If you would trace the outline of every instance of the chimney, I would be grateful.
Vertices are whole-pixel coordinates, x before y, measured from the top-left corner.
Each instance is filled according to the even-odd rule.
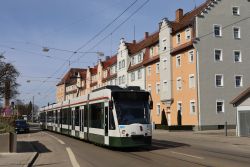
[[[136,40],[133,40],[133,44],[136,44]]]
[[[148,31],[147,33],[146,31],[144,36],[146,40],[147,39],[149,35]]]
[[[180,21],[183,17],[183,9],[179,8],[181,9],[177,9],[176,12],[176,22],[180,22]]]

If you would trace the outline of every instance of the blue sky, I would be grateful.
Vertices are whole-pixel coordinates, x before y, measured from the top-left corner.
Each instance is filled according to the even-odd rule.
[[[86,68],[95,64],[98,58],[96,54],[77,54],[73,56],[69,67],[69,62],[64,62],[73,54],[69,52],[51,50],[47,53],[42,51],[42,47],[49,47],[67,50],[76,50],[84,44],[136,0],[93,0],[89,1],[85,0],[2,0],[0,7],[0,53],[4,53],[6,60],[14,64],[21,74],[18,80],[21,85],[19,89],[20,93],[18,99],[28,102],[35,96],[35,103],[40,106],[46,105],[49,102],[55,102],[55,94],[56,84],[63,75],[72,67]],[[151,33],[158,30],[158,24],[162,18],[166,17],[173,21],[175,15],[175,10],[182,7],[186,13],[195,7],[195,1],[197,6],[206,0],[150,0],[145,6],[120,28],[95,48],[90,49],[104,37],[108,35],[112,30],[122,22],[141,5],[147,0],[137,0],[133,6],[103,33],[85,47],[80,50],[81,52],[92,51],[100,51],[104,52],[106,56],[116,53],[120,38],[125,38],[126,42],[133,40],[134,32],[134,26],[136,40],[142,39],[146,31]]]

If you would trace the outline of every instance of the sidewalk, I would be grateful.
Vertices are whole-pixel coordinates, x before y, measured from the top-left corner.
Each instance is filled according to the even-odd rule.
[[[17,141],[17,153],[0,153],[0,166],[7,167],[31,167],[34,162],[38,155],[38,154],[35,150],[30,142]]]

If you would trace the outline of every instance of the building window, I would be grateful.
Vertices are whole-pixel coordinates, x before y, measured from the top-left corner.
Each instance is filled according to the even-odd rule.
[[[165,71],[167,68],[167,59],[164,59],[163,62],[163,67]]]
[[[181,42],[181,34],[177,34],[176,37],[177,44],[180,44]]]
[[[240,15],[240,8],[238,7],[233,7],[232,10],[233,15],[238,16]]]
[[[156,73],[159,73],[160,71],[160,64],[158,62],[156,65]]]
[[[189,77],[189,88],[195,88],[195,78],[194,74],[190,74]]]
[[[233,27],[233,35],[234,39],[240,39],[241,38],[240,33],[240,28],[238,27]]]
[[[216,109],[217,113],[223,113],[224,111],[224,101],[222,100],[217,100],[216,103]]]
[[[141,52],[140,54],[139,52],[138,57],[138,63],[142,62],[143,58],[141,57],[143,57]]]
[[[122,84],[122,77],[120,75],[119,80],[119,85]]]
[[[119,61],[119,69],[121,69],[122,68],[121,61]]]
[[[214,52],[214,57],[215,61],[218,61],[216,62],[221,61],[223,60],[222,51],[221,49],[215,49]]]
[[[196,101],[192,100],[190,102],[190,112],[191,114],[195,114],[196,110],[195,102]]]
[[[160,94],[160,83],[157,83],[156,86],[156,94]]]
[[[178,77],[177,80],[177,90],[181,90],[182,88],[182,81],[181,77]]]
[[[151,92],[152,88],[151,90],[151,85],[148,85],[148,92],[152,93]]]
[[[163,51],[166,50],[167,46],[166,48],[167,42],[166,38],[165,40],[164,38],[162,41],[163,48],[162,49]]]
[[[140,68],[138,71],[138,79],[141,79],[142,77],[142,72]]]
[[[236,88],[241,87],[243,87],[243,76],[242,75],[239,75],[235,76],[235,86]]]
[[[154,56],[154,48],[152,46],[150,49],[150,57]]]
[[[179,55],[177,56],[176,57],[176,67],[180,67],[181,65],[181,56]]]
[[[134,55],[131,59],[131,64],[134,65],[135,63],[135,59]]]
[[[193,63],[194,61],[194,51],[189,51],[188,54],[189,63]]]
[[[241,51],[234,51],[234,61],[237,62],[242,62],[242,60]]]
[[[166,79],[163,83],[164,90],[166,91],[167,87],[167,83]]]
[[[222,35],[222,29],[220,25],[214,25],[214,36],[217,37],[221,37]]]
[[[134,81],[135,79],[135,72],[132,72],[131,75],[131,81]]]
[[[148,76],[152,75],[151,74],[151,66],[148,66],[147,70],[148,68]]]
[[[122,78],[122,82],[124,85],[125,81],[125,75],[123,75]]]
[[[160,113],[160,104],[157,104],[157,114],[159,117]]]
[[[122,68],[126,67],[125,66],[125,60],[122,60]]]
[[[223,75],[219,74],[216,74],[215,77],[215,81],[216,87],[223,87],[224,85],[223,79]]]
[[[186,29],[185,32],[186,40],[190,40],[191,38],[191,32],[190,28]]]

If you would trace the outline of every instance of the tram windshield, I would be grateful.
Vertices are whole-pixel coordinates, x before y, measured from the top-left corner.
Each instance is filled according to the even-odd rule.
[[[118,123],[120,125],[127,125],[137,123],[144,124],[148,124],[150,123],[150,119],[149,100],[149,94],[146,92],[114,92],[113,94],[116,111],[117,115]]]

